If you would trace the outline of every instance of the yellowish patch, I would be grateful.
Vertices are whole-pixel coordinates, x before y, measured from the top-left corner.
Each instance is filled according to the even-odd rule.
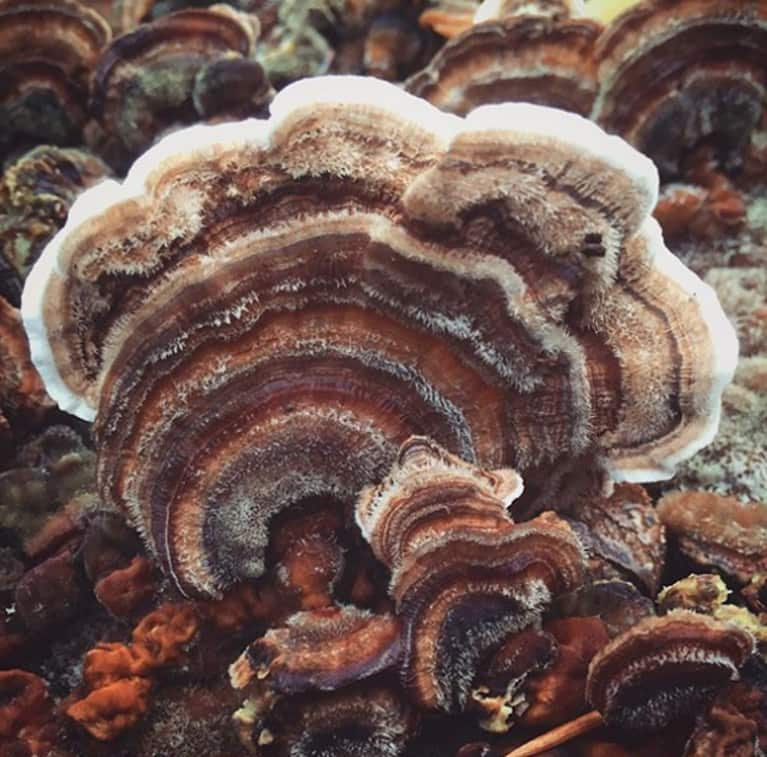
[[[608,24],[628,9],[638,4],[638,0],[588,0],[585,4],[585,15],[600,21],[604,24]]]

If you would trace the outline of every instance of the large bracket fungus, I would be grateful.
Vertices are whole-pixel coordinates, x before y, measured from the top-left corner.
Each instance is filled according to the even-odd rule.
[[[128,513],[163,566],[184,591],[215,594],[234,581],[262,574],[270,518],[301,499],[325,495],[350,504],[361,487],[382,478],[406,437],[423,433],[465,459],[490,468],[513,466],[525,477],[528,497],[550,507],[565,501],[567,483],[588,467],[604,467],[615,480],[645,481],[669,477],[677,464],[709,441],[717,428],[721,389],[732,378],[737,342],[713,292],[669,253],[650,214],[657,196],[657,173],[649,160],[579,116],[525,103],[482,107],[461,120],[383,82],[348,77],[318,78],[288,86],[273,100],[271,119],[190,128],[168,136],[137,161],[122,184],[108,180],[82,195],[29,277],[21,307],[34,361],[59,406],[96,423],[101,495]]]

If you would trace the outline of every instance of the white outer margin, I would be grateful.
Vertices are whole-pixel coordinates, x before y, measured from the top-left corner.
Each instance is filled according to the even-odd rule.
[[[21,312],[30,347],[31,358],[43,381],[47,392],[62,410],[88,421],[95,420],[97,408],[84,397],[72,391],[63,380],[52,351],[51,342],[57,335],[48,335],[43,316],[45,294],[50,280],[66,276],[59,263],[63,243],[74,230],[120,203],[149,194],[154,177],[161,175],[164,164],[184,154],[198,154],[200,161],[223,145],[268,148],[272,134],[296,109],[318,103],[358,104],[387,109],[433,132],[447,144],[461,126],[462,119],[443,113],[429,103],[382,80],[353,76],[327,76],[301,80],[287,87],[276,96],[270,108],[271,116],[268,120],[248,119],[239,122],[188,127],[167,135],[137,159],[122,182],[107,179],[83,192],[72,205],[65,225],[46,246],[28,276],[22,295]]]
[[[712,343],[711,390],[697,411],[700,419],[705,418],[701,432],[685,446],[678,449],[672,454],[654,461],[658,467],[634,469],[612,467],[608,459],[606,468],[615,482],[643,483],[670,479],[676,472],[676,467],[711,442],[718,431],[721,412],[721,400],[723,391],[733,378],[739,356],[739,344],[735,329],[723,310],[715,290],[684,265],[665,245],[660,226],[654,217],[647,217],[639,231],[646,237],[654,266],[661,272],[678,284],[697,304],[700,315],[706,326]]]

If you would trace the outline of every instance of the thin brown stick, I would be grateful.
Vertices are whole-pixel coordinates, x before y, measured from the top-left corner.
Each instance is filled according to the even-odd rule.
[[[604,724],[604,720],[598,711],[593,711],[557,727],[546,733],[507,753],[504,757],[532,757],[567,742]]]

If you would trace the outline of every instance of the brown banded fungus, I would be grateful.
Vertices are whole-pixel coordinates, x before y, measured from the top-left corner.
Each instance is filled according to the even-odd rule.
[[[467,706],[471,685],[483,658],[497,650],[506,637],[536,623],[555,596],[575,589],[584,578],[585,564],[580,544],[566,522],[549,512],[523,524],[512,523],[505,506],[521,491],[521,480],[513,470],[486,471],[466,463],[425,438],[412,438],[404,444],[392,471],[380,486],[364,490],[357,505],[357,522],[377,557],[391,569],[390,594],[403,624],[403,646],[402,677],[416,702],[425,708],[456,712]]]
[[[681,550],[700,566],[716,567],[743,584],[749,582],[753,574],[767,569],[767,507],[759,502],[743,503],[736,498],[703,491],[680,491],[667,494],[659,502],[657,507],[659,518],[677,539]]]
[[[248,747],[249,753],[264,757],[385,757],[398,757],[404,753],[407,742],[415,729],[416,718],[412,709],[399,692],[388,686],[372,683],[335,691],[298,695],[268,703],[250,700],[235,714],[234,719],[240,732],[241,741]]]
[[[100,53],[111,37],[109,25],[98,13],[74,0],[1,0],[0,5],[0,157],[42,144],[67,145],[77,143],[87,118],[87,101],[90,78]]]
[[[684,610],[676,610],[661,618],[649,618],[612,640],[591,662],[587,684],[587,697],[608,723],[632,730],[660,730],[678,718],[694,714],[700,706],[738,676],[738,672],[753,651],[754,641],[750,634],[732,625]]]
[[[22,309],[34,359],[52,396],[68,411],[92,420],[100,451],[98,479],[103,500],[127,512],[161,565],[184,591],[216,594],[235,581],[262,575],[271,518],[299,501],[319,496],[350,504],[363,486],[382,479],[408,436],[425,433],[452,452],[491,469],[510,464],[524,475],[530,507],[573,497],[578,479],[603,467],[616,481],[662,479],[715,435],[722,389],[730,379],[738,346],[713,292],[668,252],[650,212],[655,203],[658,178],[650,161],[578,115],[527,104],[486,105],[462,120],[381,81],[349,77],[317,78],[292,84],[275,98],[270,120],[194,127],[169,136],[138,160],[123,183],[105,182],[82,195],[28,278]]]
[[[93,138],[110,161],[120,168],[125,167],[167,130],[203,119],[222,118],[241,118],[261,112],[271,95],[271,88],[262,68],[254,59],[259,27],[257,16],[235,11],[227,6],[218,5],[213,8],[178,11],[120,36],[104,51],[94,76],[91,110],[105,132]]]
[[[645,0],[626,11],[608,26],[595,49],[600,91],[591,116],[609,132],[620,134],[656,162],[664,180],[682,176],[685,160],[702,147],[712,148],[717,165],[726,173],[742,169],[752,136],[760,126],[767,96],[767,7],[759,0]]]
[[[291,694],[314,690],[334,690],[368,677],[396,664],[400,653],[400,628],[398,620],[389,615],[375,615],[365,610],[348,607],[331,607],[297,613],[289,618],[284,627],[269,630],[265,636],[251,644],[229,670],[234,688],[243,688],[253,679],[264,682],[274,693]]]
[[[484,20],[449,41],[434,57],[426,68],[408,79],[405,85],[408,90],[448,112],[464,115],[477,106],[508,101],[522,101],[557,107],[586,115],[590,114],[597,90],[596,71],[593,59],[593,48],[602,27],[590,19],[551,18],[536,15],[511,16]]]

